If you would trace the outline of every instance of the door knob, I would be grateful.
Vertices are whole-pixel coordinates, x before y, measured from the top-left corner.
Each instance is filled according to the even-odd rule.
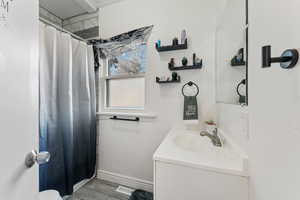
[[[28,169],[29,168],[33,167],[35,163],[40,164],[38,165],[44,164],[50,161],[50,157],[51,157],[49,152],[39,152],[39,153],[35,150],[32,151],[26,155],[25,161],[25,165]]]

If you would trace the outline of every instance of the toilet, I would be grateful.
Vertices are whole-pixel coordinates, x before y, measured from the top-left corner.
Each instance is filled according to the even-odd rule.
[[[58,192],[54,190],[46,190],[48,191],[44,191],[39,193],[39,198],[37,199],[42,200],[63,200],[60,196]]]

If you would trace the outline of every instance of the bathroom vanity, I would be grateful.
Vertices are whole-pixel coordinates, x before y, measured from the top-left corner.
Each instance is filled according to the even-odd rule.
[[[185,199],[192,200],[248,200],[248,192],[249,178],[247,170],[248,160],[247,156],[234,147],[236,146],[223,134],[221,136],[223,143],[223,147],[214,147],[209,138],[200,136],[200,131],[192,131],[181,129],[173,129],[167,136],[154,154],[154,200],[181,200]]]

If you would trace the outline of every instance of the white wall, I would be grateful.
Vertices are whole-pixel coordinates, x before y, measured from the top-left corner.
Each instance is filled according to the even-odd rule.
[[[249,3],[250,19],[250,25],[249,80],[250,136],[250,162],[252,200],[291,200],[300,199],[300,193],[299,189],[300,183],[300,147],[299,143],[300,139],[300,125],[299,121],[300,117],[300,63],[295,68],[288,70],[281,69],[277,63],[273,64],[271,68],[263,69],[261,62],[261,47],[265,45],[272,45],[272,56],[280,56],[285,49],[292,48],[300,48],[300,39],[299,35],[300,29],[299,13],[300,4],[300,0],[287,0],[283,1],[265,0],[251,0]]]
[[[246,154],[248,153],[249,143],[249,108],[247,107],[243,107],[239,105],[235,105],[219,103],[217,107],[217,111],[218,115],[217,123],[220,130],[231,138],[234,143],[239,146],[241,151],[242,151]]]
[[[250,194],[251,200],[265,200],[269,199],[284,200],[300,199],[299,187],[300,183],[300,159],[298,159],[300,151],[299,142],[300,138],[299,111],[300,106],[299,81],[299,63],[294,69],[288,70],[281,69],[278,64],[273,64],[271,69],[261,69],[261,47],[270,43],[273,47],[272,56],[279,56],[286,48],[298,48],[300,43],[299,36],[299,0],[289,0],[275,3],[271,0],[252,0],[250,4],[250,41],[249,70],[249,133],[247,129],[247,111],[241,111],[235,108],[219,107],[219,112],[227,112],[227,115],[219,116],[219,122],[225,131],[231,134],[235,140],[249,153],[250,165]],[[159,55],[150,44],[149,49],[148,95],[148,104],[147,111],[157,112],[158,116],[157,120],[135,124],[127,122],[117,122],[105,120],[100,121],[100,169],[145,180],[152,181],[152,154],[172,125],[181,122],[182,104],[182,98],[180,94],[180,88],[182,84],[165,86],[153,85],[155,76],[169,73],[167,69],[167,63],[170,56],[177,55],[190,54],[194,51],[199,52],[206,58],[205,67],[203,71],[181,73],[185,83],[189,79],[197,81],[201,88],[200,104],[202,119],[208,118],[205,114],[210,112],[213,99],[213,62],[214,53],[213,49],[214,41],[211,37],[213,31],[214,19],[216,9],[211,1],[194,1],[190,4],[183,6],[183,1],[169,2],[165,1],[157,3],[145,1],[131,0],[102,9],[100,18],[102,37],[109,37],[141,26],[154,24],[155,28],[149,43],[153,44],[155,40],[160,39],[164,42],[168,41],[184,27],[188,30],[192,44],[192,48],[185,52],[169,53]],[[172,9],[186,8],[180,12],[182,16],[168,12],[164,12],[163,8]],[[280,14],[277,10],[288,10],[288,14]],[[195,20],[195,13],[199,13],[199,19]],[[198,10],[193,12],[186,12],[193,9]],[[200,24],[194,29],[195,23]],[[142,11],[141,7],[148,8]]]
[[[153,120],[149,119],[144,119],[139,123],[110,121],[104,116],[100,122],[99,170],[115,173],[148,181],[152,181],[153,173],[152,155],[170,129],[175,125],[182,124],[183,106],[183,98],[181,94],[181,89],[184,83],[192,80],[200,86],[200,94],[198,98],[201,122],[208,119],[215,119],[215,97],[215,84],[214,75],[215,59],[214,55],[216,18],[219,12],[221,5],[215,1],[199,0],[163,0],[154,0],[150,1],[146,0],[127,0],[116,4],[105,7],[100,10],[100,26],[101,38],[108,38],[115,35],[148,25],[154,25],[154,29],[149,41],[148,64],[147,80],[146,85],[147,89],[146,102],[146,112],[157,113],[157,118]],[[195,70],[178,72],[182,78],[182,83],[178,84],[160,85],[155,83],[155,77],[165,75],[170,77],[171,73],[168,69],[168,63],[171,57],[177,58],[178,64],[183,56],[187,56],[192,63],[192,54],[195,52],[200,57],[204,59],[204,68],[201,70]],[[187,30],[189,42],[189,49],[187,50],[160,54],[155,50],[154,45],[156,40],[160,39],[164,45],[169,44],[175,36],[179,37],[183,29]]]

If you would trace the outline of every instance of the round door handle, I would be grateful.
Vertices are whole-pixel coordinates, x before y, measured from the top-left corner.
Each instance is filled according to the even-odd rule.
[[[47,163],[50,161],[50,157],[51,157],[49,152],[39,152],[39,153],[35,150],[32,151],[26,155],[25,161],[25,165],[28,169],[29,168],[33,167],[35,163],[39,164],[39,165]]]

